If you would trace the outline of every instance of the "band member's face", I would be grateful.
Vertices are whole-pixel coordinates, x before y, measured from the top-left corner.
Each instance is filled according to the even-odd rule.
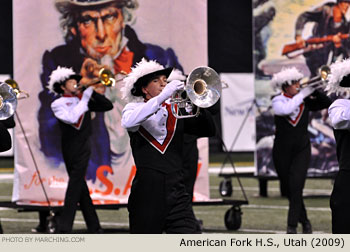
[[[87,10],[82,12],[80,19],[77,24],[78,32],[79,33],[82,47],[84,48],[89,56],[95,59],[100,59],[105,55],[109,55],[113,57],[120,49],[120,43],[122,36],[122,30],[124,27],[124,20],[121,11],[122,10],[112,5],[111,6],[103,8],[99,10]],[[75,34],[75,30],[76,29],[72,28],[72,33]]]
[[[148,83],[147,86],[143,87],[142,90],[145,95],[147,100],[160,94],[164,88],[167,84],[167,79],[165,75],[162,75],[155,78]]]
[[[61,87],[64,92],[64,94],[74,95],[75,94],[78,92],[77,87],[76,89],[77,81],[74,79],[70,79],[65,82],[65,85],[62,85]]]
[[[285,89],[285,93],[290,96],[292,96],[296,95],[299,91],[300,86],[300,82],[297,82],[293,84],[286,87]]]

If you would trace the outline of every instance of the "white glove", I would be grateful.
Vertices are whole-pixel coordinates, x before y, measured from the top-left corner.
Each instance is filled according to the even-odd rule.
[[[89,101],[91,96],[93,92],[93,87],[91,86],[87,88],[83,93],[82,98],[81,100],[87,102]]]
[[[173,95],[173,93],[179,90],[183,90],[184,88],[184,82],[177,80],[173,80],[165,86],[165,87],[162,91],[158,96],[157,100],[160,105],[162,103],[166,100]]]
[[[185,107],[185,111],[189,114],[191,114],[193,109],[193,105],[190,103],[186,103]]]
[[[308,86],[306,87],[301,89],[300,93],[302,94],[303,98],[306,98],[307,97],[315,91],[315,88]]]

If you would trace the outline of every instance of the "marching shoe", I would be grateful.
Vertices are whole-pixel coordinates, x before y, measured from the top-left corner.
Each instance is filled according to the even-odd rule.
[[[35,228],[32,228],[31,231],[33,233],[46,233],[46,231],[47,231],[45,226],[39,225]]]
[[[297,234],[297,228],[296,227],[288,226],[287,229],[287,234]]]
[[[99,229],[91,230],[88,229],[88,233],[91,234],[104,234],[104,230],[101,228],[97,228]]]
[[[302,223],[302,230],[303,234],[312,234],[312,228],[311,224],[309,220],[308,220],[304,223]]]
[[[93,233],[95,234],[104,234],[104,230],[101,228],[98,229],[98,230]]]
[[[196,230],[198,233],[202,233],[203,229],[203,220],[199,219],[196,219]]]

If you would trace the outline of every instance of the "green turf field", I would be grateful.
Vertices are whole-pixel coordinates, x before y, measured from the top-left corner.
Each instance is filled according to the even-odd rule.
[[[203,220],[204,229],[203,233],[244,233],[248,234],[273,233],[285,233],[288,204],[287,199],[280,197],[278,181],[269,181],[268,186],[268,197],[259,197],[258,180],[254,178],[240,178],[244,189],[248,197],[249,204],[241,206],[243,214],[241,228],[236,231],[230,231],[226,229],[224,222],[224,216],[230,205],[206,206],[195,206],[194,208],[197,218]],[[325,179],[308,179],[304,190],[305,202],[310,220],[313,226],[314,233],[331,233],[331,214],[329,206],[329,197],[332,187],[332,181]],[[0,217],[4,233],[11,234],[22,234],[31,233],[31,228],[35,227],[38,223],[38,212],[18,212],[14,209],[0,208]],[[98,214],[103,228],[105,229],[106,233],[128,233],[128,217],[126,208],[122,208],[118,210],[98,210]],[[12,179],[2,179],[0,182],[0,201],[10,201],[12,192]],[[210,174],[210,188],[211,198],[220,198],[218,187],[222,178],[214,174]],[[74,233],[85,233],[85,225],[81,213],[78,211],[74,225]],[[236,178],[231,178],[234,188],[232,196],[227,199],[237,200],[243,200],[243,195]],[[7,174],[2,170],[1,174]],[[301,232],[300,226],[297,232]]]

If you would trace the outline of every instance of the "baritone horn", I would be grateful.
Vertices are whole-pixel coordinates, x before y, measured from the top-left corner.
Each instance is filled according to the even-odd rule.
[[[201,108],[206,108],[210,107],[216,103],[219,99],[221,95],[222,83],[218,74],[216,71],[209,67],[204,66],[200,66],[191,71],[186,80],[184,89],[174,93],[170,100],[172,113],[177,119],[188,118],[198,116]],[[192,106],[192,109],[196,104],[196,112],[192,112],[192,114],[182,114],[181,109],[185,109],[187,105]]]
[[[26,91],[20,90],[18,83],[15,80],[11,79],[7,79],[6,81],[5,79],[5,83],[9,85],[13,90],[16,94],[16,96],[18,100],[23,99],[29,98],[29,94]],[[21,96],[22,93],[25,96]]]
[[[17,107],[17,95],[13,88],[9,85],[6,83],[0,83],[0,120],[4,120],[10,117],[14,114]]]
[[[319,75],[315,77],[304,83],[301,83],[300,86],[302,88],[308,86],[318,89],[316,88],[324,87],[327,83],[328,78],[331,73],[331,70],[329,66],[325,65],[324,65],[322,66],[321,66],[319,71]]]

